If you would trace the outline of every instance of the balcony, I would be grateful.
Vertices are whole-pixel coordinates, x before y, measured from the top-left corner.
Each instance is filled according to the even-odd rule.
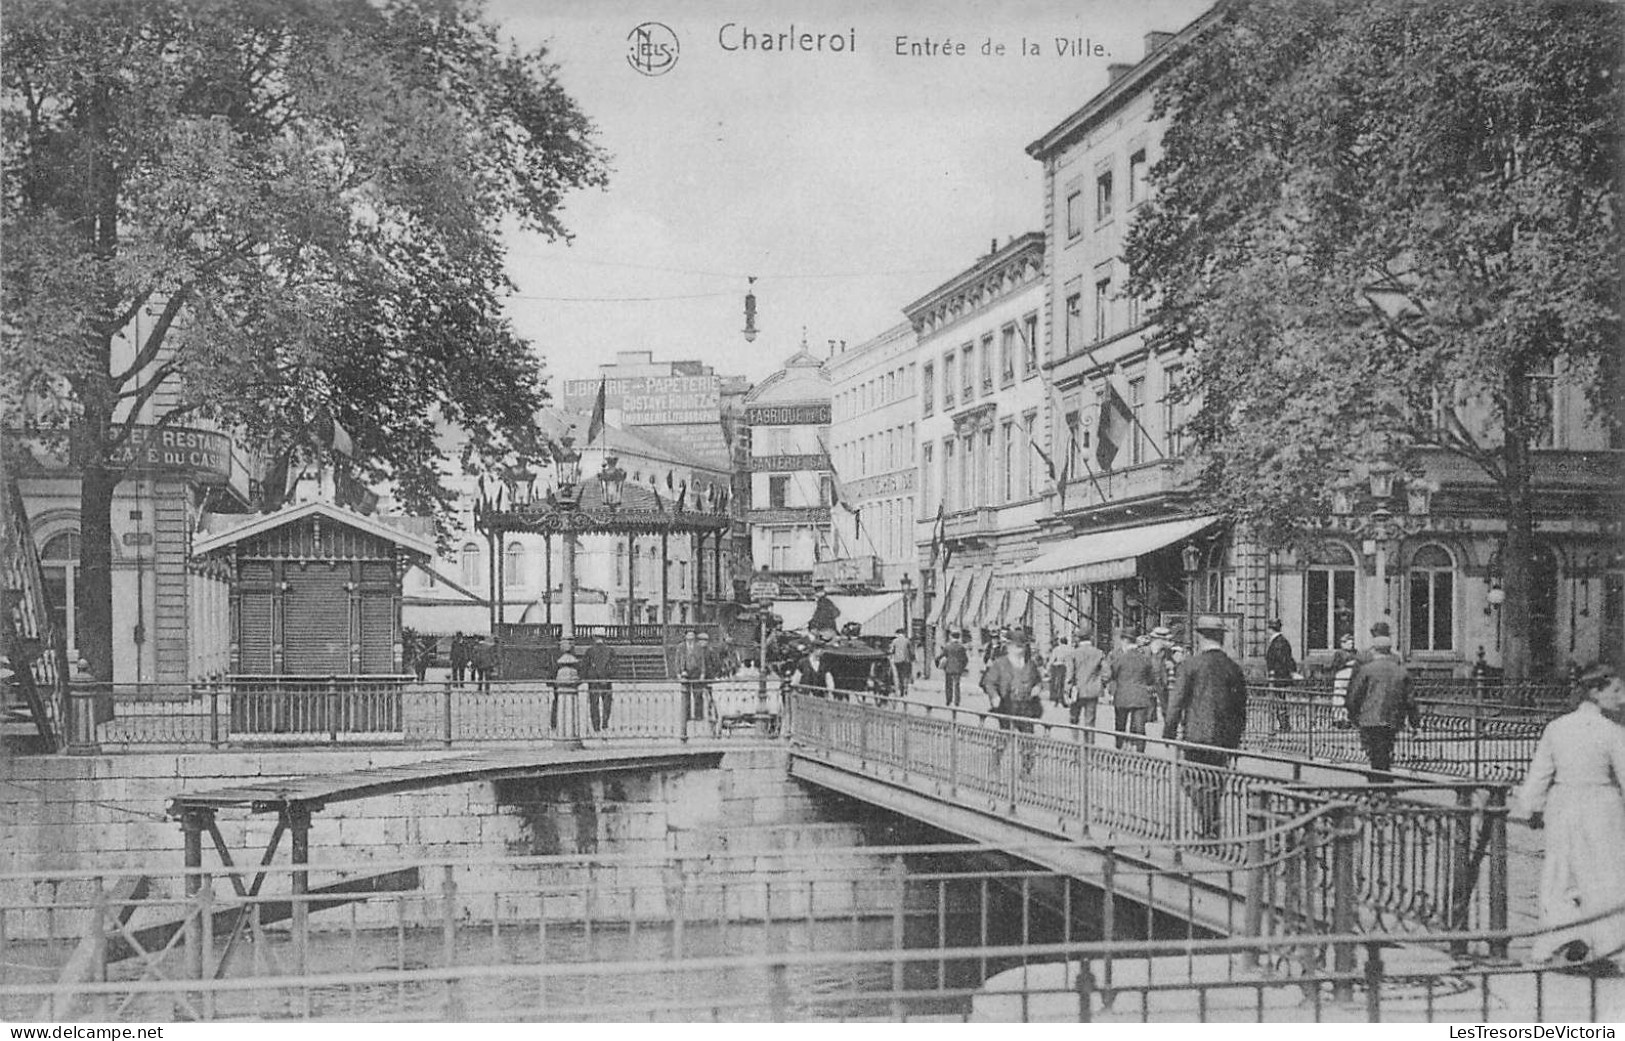
[[[818,562],[814,565],[813,574],[815,581],[835,585],[877,585],[880,581],[880,559],[873,555],[855,557]]]
[[[1048,496],[1052,513],[1073,512],[1137,501],[1175,493],[1186,489],[1181,459],[1163,459],[1151,463],[1095,474],[1092,481],[1088,475],[1069,481],[1065,490],[1064,505],[1060,494],[1053,492]]]
[[[989,538],[997,534],[997,508],[990,506],[983,506],[948,514],[944,519],[944,536],[948,541]]]

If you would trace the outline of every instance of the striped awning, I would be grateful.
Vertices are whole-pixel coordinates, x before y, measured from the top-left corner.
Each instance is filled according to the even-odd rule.
[[[944,590],[935,600],[928,617],[928,624],[936,627],[947,615],[947,606],[953,601],[958,590],[960,575],[954,574],[948,576]]]
[[[965,628],[978,628],[988,624],[985,614],[987,595],[992,580],[992,568],[981,568],[974,573],[962,614],[961,626]]]
[[[1051,589],[1131,578],[1136,576],[1138,557],[1190,538],[1220,522],[1220,517],[1210,515],[1079,535],[1025,564],[1001,572],[997,583],[1005,589]]]

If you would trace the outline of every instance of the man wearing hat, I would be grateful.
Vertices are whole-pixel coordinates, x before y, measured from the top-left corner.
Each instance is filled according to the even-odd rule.
[[[1130,630],[1123,630],[1120,634],[1121,648],[1107,660],[1107,680],[1113,696],[1117,748],[1144,751],[1144,742],[1123,736],[1129,734],[1144,735],[1147,722],[1166,698],[1162,669],[1151,653],[1149,637],[1142,646],[1139,635]]]
[[[685,720],[700,721],[706,718],[705,702],[708,686],[704,681],[708,678],[709,666],[709,648],[700,646],[697,632],[691,629],[685,632],[683,645],[677,651],[677,670],[684,690]]]
[[[905,627],[899,626],[890,646],[890,661],[895,674],[896,696],[905,700],[908,696],[913,673],[914,649]]]
[[[1227,628],[1219,617],[1202,614],[1194,624],[1199,643],[1196,653],[1183,664],[1169,702],[1165,736],[1212,747],[1181,750],[1184,761],[1202,767],[1229,767],[1232,757],[1229,751],[1238,748],[1245,728],[1247,688],[1242,670],[1222,647]],[[1214,770],[1185,771],[1181,780],[1195,807],[1200,837],[1216,837],[1219,833],[1221,780]]]
[[[943,669],[945,701],[948,706],[957,707],[960,703],[962,678],[969,666],[969,653],[962,639],[962,634],[956,630],[949,630],[947,640],[937,655],[936,664]]]
[[[1099,702],[1103,692],[1106,659],[1104,653],[1092,643],[1088,629],[1081,629],[1074,634],[1073,647],[1068,658],[1068,685],[1070,693],[1069,719],[1072,725],[1096,726]]]
[[[1033,732],[1032,719],[1042,715],[1042,701],[1038,689],[1043,682],[1043,675],[1029,653],[1029,644],[1024,632],[1017,631],[1011,634],[1005,648],[1005,654],[994,661],[982,674],[981,686],[993,705],[993,711],[1002,717],[999,722],[1001,729],[1011,729],[1025,733]],[[1028,770],[1031,753],[1029,748],[1023,760],[1023,771]]]
[[[1392,637],[1387,631],[1375,635],[1375,627],[1369,661],[1359,667],[1351,683],[1345,702],[1350,721],[1358,726],[1361,740],[1372,769],[1379,772],[1373,781],[1389,783],[1396,732],[1408,722],[1414,728],[1420,724],[1417,709],[1411,698],[1409,672],[1392,650]],[[1387,623],[1377,623],[1387,630]]]
[[[1275,699],[1275,718],[1277,731],[1290,731],[1289,705],[1290,693],[1299,669],[1289,640],[1283,633],[1283,621],[1277,618],[1266,622],[1269,633],[1265,651],[1265,666],[1270,688]]]
[[[1173,684],[1175,675],[1174,638],[1173,632],[1168,627],[1160,625],[1151,629],[1151,654],[1163,670],[1164,680],[1164,691],[1171,689]],[[1167,702],[1164,697],[1164,707]]]
[[[840,610],[830,597],[826,586],[820,584],[817,588],[817,596],[813,612],[808,624],[808,629],[811,634],[821,639],[828,641],[835,638]]]

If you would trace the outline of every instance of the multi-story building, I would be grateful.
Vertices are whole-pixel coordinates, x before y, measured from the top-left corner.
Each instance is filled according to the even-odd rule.
[[[854,591],[918,589],[919,576],[915,542],[918,404],[916,338],[912,324],[901,323],[876,337],[833,356],[825,366],[831,381],[831,422],[830,462],[837,489],[838,505],[832,512],[834,556],[815,565],[814,578]]]
[[[1307,668],[1324,665],[1343,632],[1364,638],[1372,622],[1389,621],[1399,650],[1421,672],[1463,675],[1479,660],[1500,664],[1499,549],[1505,530],[1487,475],[1442,452],[1419,453],[1426,472],[1390,501],[1397,519],[1380,531],[1366,514],[1304,519],[1312,534],[1296,552],[1271,549],[1196,507],[1180,432],[1190,408],[1176,393],[1192,362],[1161,344],[1136,303],[1119,291],[1128,275],[1121,256],[1127,232],[1150,191],[1149,172],[1159,159],[1162,124],[1152,117],[1156,83],[1214,17],[1211,11],[1177,34],[1152,33],[1139,63],[1112,66],[1109,86],[1027,147],[1043,165],[1047,240],[1044,363],[1059,397],[1047,435],[1066,479],[1048,497],[1039,558],[1002,576],[1005,586],[1056,596],[1077,618],[1093,622],[1101,640],[1114,625],[1180,624],[1187,611],[1225,614],[1232,619],[1232,647],[1255,669],[1261,662],[1268,618],[1278,617]],[[1556,371],[1536,381],[1550,421],[1536,448],[1537,547],[1532,592],[1534,673],[1553,674],[1567,661],[1625,658],[1625,559],[1620,542],[1621,455],[1591,421],[1582,393]],[[1485,418],[1463,413],[1469,426]]]
[[[817,563],[833,555],[830,519],[834,488],[829,466],[830,382],[823,360],[810,353],[804,341],[800,349],[787,359],[784,366],[751,389],[744,401],[750,433],[751,498],[747,516],[751,526],[752,554],[758,580],[778,581],[783,596],[808,593]]]
[[[994,583],[994,573],[1032,558],[1052,476],[1044,449],[1049,395],[1039,352],[1043,295],[1044,235],[1033,231],[997,246],[975,264],[903,308],[918,339],[918,485],[914,535],[922,561],[922,608],[935,641],[945,629],[978,629],[1036,621],[1031,597]]]

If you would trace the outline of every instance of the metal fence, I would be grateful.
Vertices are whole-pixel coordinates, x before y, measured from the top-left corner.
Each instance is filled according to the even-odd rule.
[[[792,696],[786,730],[797,753],[1026,825],[1038,831],[1070,838],[1137,836],[1159,842],[1184,844],[1192,855],[1220,864],[1277,864],[1292,858],[1299,867],[1268,885],[1289,929],[1311,922],[1373,928],[1502,928],[1507,923],[1506,784],[1494,782],[1369,783],[1364,772],[1328,767],[1312,778],[1301,759],[1243,750],[1226,766],[1186,758],[1214,753],[1213,748],[1138,736],[1129,747],[1113,747],[1124,736],[1087,728],[1041,723],[917,702],[838,701],[799,691]],[[1302,834],[1259,847],[1256,833],[1297,817],[1319,822]],[[1348,837],[1348,849],[1337,852],[1341,835]]]
[[[704,685],[705,719],[686,720],[682,686],[674,681],[613,681],[600,688],[589,682],[566,684],[537,680],[418,684],[389,679],[379,681],[278,679],[196,684],[126,684],[74,688],[72,696],[78,704],[111,707],[111,716],[94,727],[94,745],[103,752],[167,749],[339,745],[442,746],[579,739],[683,739],[699,734],[724,733],[769,722],[780,711],[777,683],[765,688],[755,679],[720,679]]]
[[[1567,709],[1566,702],[1545,701],[1537,705],[1513,705],[1474,695],[1471,690],[1424,684],[1415,693],[1419,725],[1397,731],[1393,757],[1393,768],[1477,779],[1515,781],[1522,778],[1545,726]],[[1349,721],[1341,700],[1331,689],[1296,686],[1250,686],[1244,747],[1341,763],[1366,763],[1358,728]]]
[[[1050,852],[1086,849],[1114,856],[1122,871],[1089,881],[1019,865],[1013,858],[1044,853],[972,845],[716,851],[694,856],[571,856],[319,864],[117,876],[84,871],[0,876],[0,945],[8,970],[0,986],[0,1017],[11,1021],[316,1019],[661,1020],[914,1019],[1004,1021],[1602,1020],[1620,1014],[1597,981],[1507,962],[1463,960],[1461,950],[1524,948],[1529,936],[1500,931],[1432,932],[1403,938],[1348,932],[1221,938],[1159,918],[1129,916],[1119,893],[1137,893],[1162,872],[1134,864],[1148,852],[1144,844],[1048,844]],[[1215,865],[1213,882],[1224,883],[1237,869]]]

